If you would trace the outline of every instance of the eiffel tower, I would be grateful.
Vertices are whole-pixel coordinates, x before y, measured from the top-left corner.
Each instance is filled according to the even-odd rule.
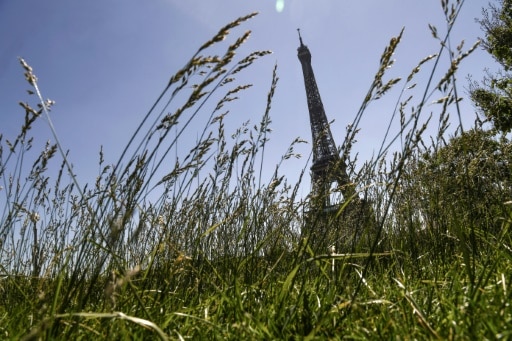
[[[298,57],[302,66],[311,126],[313,151],[313,161],[311,169],[312,187],[312,192],[315,196],[320,198],[324,210],[332,209],[336,207],[341,201],[333,197],[332,192],[341,192],[344,200],[354,196],[355,190],[347,173],[346,163],[340,157],[330,129],[318,88],[311,63],[311,54],[307,46],[303,44],[302,37],[298,28],[300,44],[298,51]]]
[[[359,243],[363,230],[370,231],[366,228],[372,225],[373,214],[367,202],[360,199],[356,193],[355,185],[351,180],[347,172],[347,166],[345,160],[341,158],[333,138],[315,78],[311,62],[311,54],[308,47],[304,44],[298,28],[300,44],[298,48],[298,57],[302,66],[312,134],[313,160],[311,168],[312,191],[310,210],[306,219],[306,227],[316,250],[322,253],[334,246],[336,250],[354,250],[355,245]]]

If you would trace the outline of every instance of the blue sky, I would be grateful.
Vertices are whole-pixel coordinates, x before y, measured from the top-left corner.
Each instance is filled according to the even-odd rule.
[[[356,114],[376,72],[381,54],[389,39],[405,27],[403,39],[395,55],[396,62],[389,75],[406,77],[420,59],[439,51],[439,42],[433,39],[428,28],[429,23],[436,26],[442,37],[447,28],[439,0],[344,1],[338,0],[106,0],[99,1],[39,0],[0,0],[0,132],[7,138],[14,137],[22,123],[23,113],[18,101],[33,101],[24,90],[29,88],[17,59],[22,56],[33,67],[44,97],[54,99],[56,104],[51,113],[61,142],[70,152],[69,157],[81,182],[93,181],[98,172],[98,152],[102,144],[107,163],[114,163],[143,116],[174,73],[183,66],[201,45],[215,34],[220,27],[240,16],[256,11],[260,14],[235,31],[228,44],[246,30],[252,30],[252,36],[241,51],[242,55],[255,50],[272,50],[273,54],[264,58],[245,71],[241,81],[254,84],[233,108],[228,127],[228,133],[247,120],[258,123],[265,109],[266,95],[270,85],[273,66],[277,64],[280,79],[271,112],[273,130],[266,167],[272,169],[293,139],[299,136],[310,141],[311,135],[301,68],[296,55],[299,43],[296,29],[300,26],[303,39],[313,55],[312,64],[328,118],[335,121],[331,129],[338,144],[342,143],[346,126]],[[392,92],[389,96],[373,104],[363,119],[355,151],[363,160],[377,151],[396,103],[398,93]],[[451,42],[455,48],[464,38],[466,50],[483,34],[475,21],[486,1],[466,1],[452,35]],[[493,68],[493,60],[480,48],[464,61],[458,75],[458,88],[461,96],[466,97],[467,75],[480,80],[486,67]],[[298,151],[307,157],[300,160],[292,160],[286,166],[292,178],[304,167],[311,146],[301,145]],[[42,121],[32,129],[37,147],[52,139],[49,128]],[[463,117],[468,127],[474,119],[474,109],[469,100],[462,101]],[[194,142],[202,126],[200,118],[191,128],[186,138]],[[427,113],[432,112],[434,118],[440,107],[428,106]],[[444,55],[442,70],[449,64],[449,55]]]

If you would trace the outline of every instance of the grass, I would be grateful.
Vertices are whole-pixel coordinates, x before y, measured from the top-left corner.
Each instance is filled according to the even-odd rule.
[[[106,165],[100,150],[98,181],[87,186],[79,185],[55,132],[55,144],[50,143],[32,160],[30,129],[36,120],[49,120],[50,101],[43,101],[33,70],[21,60],[38,109],[20,102],[26,116],[15,141],[0,140],[0,173],[2,204],[0,219],[0,337],[7,339],[303,339],[490,339],[510,337],[512,321],[511,297],[510,178],[499,172],[492,158],[483,171],[474,165],[474,152],[485,153],[475,136],[486,135],[479,124],[466,133],[460,124],[452,143],[446,144],[450,109],[460,114],[454,78],[456,67],[473,49],[449,51],[449,32],[463,3],[442,3],[449,24],[445,39],[433,28],[440,45],[439,52],[420,61],[405,80],[385,78],[402,33],[392,39],[383,53],[377,73],[341,148],[361,201],[353,198],[329,215],[316,208],[320,198],[298,196],[302,178],[292,185],[281,170],[287,159],[298,156],[293,149],[302,139],[293,140],[269,182],[262,181],[262,167],[270,134],[272,100],[278,83],[277,68],[273,72],[264,115],[256,125],[246,123],[232,134],[226,132],[224,123],[229,119],[229,105],[251,85],[237,83],[236,76],[269,52],[261,50],[236,60],[235,52],[250,36],[242,32],[226,49],[222,57],[208,54],[254,15],[244,16],[225,26],[172,77],[127,144],[118,161]],[[389,123],[390,129],[375,157],[362,164],[350,156],[360,121],[369,105],[401,84],[402,90]],[[163,173],[171,153],[200,111],[208,114],[196,146]],[[424,135],[434,116],[439,118],[437,135],[427,145]],[[497,155],[508,155],[509,141],[491,139]],[[354,207],[357,201],[371,206],[372,219],[363,219]],[[437,115],[424,118],[424,106],[433,99],[439,103]],[[415,84],[415,76],[423,71],[431,77],[426,84]],[[419,98],[407,97],[407,88],[420,87]],[[453,59],[445,72],[439,71],[442,58]],[[54,176],[50,170],[56,162],[61,165]],[[401,151],[389,153],[400,140]],[[331,243],[337,246],[333,253],[326,249]],[[459,173],[458,181],[447,181]]]

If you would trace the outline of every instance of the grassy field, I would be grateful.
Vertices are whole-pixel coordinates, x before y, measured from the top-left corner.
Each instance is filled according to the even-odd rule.
[[[36,104],[20,103],[26,117],[14,142],[0,139],[0,249],[0,338],[28,340],[49,339],[203,339],[207,340],[330,339],[506,339],[512,337],[510,203],[510,175],[502,170],[502,160],[510,160],[510,142],[490,136],[477,122],[471,130],[459,130],[452,143],[446,135],[451,112],[456,112],[458,99],[453,80],[458,65],[475,49],[449,51],[441,36],[439,54],[427,57],[402,80],[386,78],[402,34],[392,38],[382,55],[380,67],[342,145],[358,195],[328,214],[319,209],[318,198],[298,196],[301,181],[291,184],[281,170],[287,159],[296,156],[294,146],[303,141],[294,139],[268,184],[260,180],[270,126],[271,102],[279,79],[274,69],[265,112],[259,123],[241,127],[233,134],[225,132],[223,108],[248,88],[237,83],[236,75],[270,52],[260,50],[238,60],[234,53],[249,37],[229,35],[253,15],[231,22],[199,49],[186,65],[173,76],[132,137],[118,161],[108,165],[100,152],[98,181],[87,186],[79,183],[56,136],[35,159],[30,159],[30,129],[36,120],[48,120],[51,101],[43,101],[32,69],[24,60],[20,61],[33,92],[31,99]],[[374,158],[362,164],[350,158],[359,123],[367,106],[395,86],[412,87],[418,72],[437,74],[443,75],[417,87],[423,89],[418,98],[400,98],[392,120],[399,120],[401,131],[384,142]],[[188,127],[177,122],[188,122],[213,99],[220,95],[194,149],[161,177],[169,151]],[[437,137],[423,136],[431,120],[423,120],[423,106],[437,97]],[[209,50],[225,38],[234,40],[222,57],[209,56]],[[454,63],[446,70],[438,70],[438,61],[446,51],[455,54]],[[363,202],[372,219],[362,219],[356,210]],[[389,143],[401,139],[401,150],[389,153]],[[49,164],[62,164],[55,175],[49,171]],[[446,14],[456,19],[457,6],[452,13],[446,3]],[[175,109],[167,115],[170,102]],[[488,156],[482,167],[481,156]],[[496,154],[486,154],[490,147]]]

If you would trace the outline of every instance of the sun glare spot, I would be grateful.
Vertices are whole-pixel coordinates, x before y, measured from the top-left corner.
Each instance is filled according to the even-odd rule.
[[[284,0],[277,0],[276,3],[276,11],[279,13],[283,11],[284,7]]]

